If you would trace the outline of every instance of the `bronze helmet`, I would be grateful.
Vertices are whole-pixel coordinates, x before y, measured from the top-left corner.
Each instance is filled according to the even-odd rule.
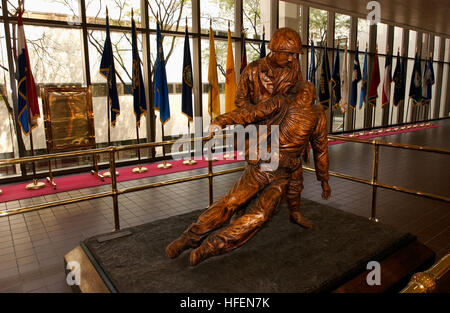
[[[269,49],[274,52],[286,52],[293,53],[302,54],[302,44],[301,39],[297,31],[290,28],[280,28],[273,34],[268,46]]]

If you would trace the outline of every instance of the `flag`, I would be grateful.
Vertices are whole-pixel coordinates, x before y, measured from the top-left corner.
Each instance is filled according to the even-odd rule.
[[[138,54],[137,39],[136,28],[134,18],[132,18],[132,44],[133,64],[132,71],[133,93],[133,99],[134,111],[136,118],[136,124],[139,128],[141,116],[147,112],[145,89],[141,70],[139,52]]]
[[[192,94],[193,82],[192,67],[189,40],[187,26],[185,31],[184,54],[183,62],[182,81],[182,112],[187,115],[188,119],[192,122],[193,116]]]
[[[420,59],[417,53],[416,51],[413,71],[412,73],[411,80],[409,96],[413,99],[413,104],[418,104],[422,102],[422,85],[421,68]]]
[[[213,32],[212,27],[210,27],[209,40],[210,40],[209,45],[209,50],[210,54],[209,57],[208,80],[209,84],[208,101],[208,111],[213,119],[219,115],[220,115],[220,108],[219,89],[216,58],[215,51],[214,35]]]
[[[394,71],[393,79],[394,83],[394,93],[393,102],[394,106],[398,106],[399,104],[403,103],[405,94],[405,78],[404,67],[403,58],[401,57],[400,56],[398,51],[397,58],[396,67]]]
[[[331,82],[331,88],[333,92],[333,96],[332,103],[333,105],[337,105],[340,103],[341,97],[341,87],[340,68],[340,64],[339,49],[337,49],[336,52],[333,68],[333,70],[330,82]]]
[[[155,68],[154,87],[154,105],[157,110],[159,110],[160,116],[160,120],[162,124],[166,123],[170,116],[170,110],[168,92],[167,79],[166,72],[164,55],[162,43],[163,39],[161,35],[159,23],[157,23],[157,56]]]
[[[265,33],[263,33],[262,44],[261,42],[260,53],[260,58],[264,58],[266,56],[266,52],[265,37]]]
[[[108,11],[106,17],[106,37],[100,67],[100,74],[107,79],[108,95],[108,104],[110,108],[111,120],[111,125],[114,127],[116,123],[117,116],[121,115],[120,114],[120,108],[117,89],[114,61],[113,53],[110,35]]]
[[[376,51],[373,65],[372,69],[370,85],[369,94],[369,102],[372,106],[376,106],[376,102],[378,97],[377,89],[380,83],[380,75],[379,66],[378,55],[378,51]]]
[[[365,101],[366,103],[366,97],[368,85],[368,55],[367,48],[366,48],[364,57],[363,68],[363,72],[361,89],[360,96],[360,102],[359,109],[361,109],[364,103]]]
[[[244,37],[245,35],[243,31],[241,34],[241,65],[240,72],[241,74],[247,65],[247,61],[246,50],[245,39]]]
[[[315,75],[316,70],[315,57],[315,50],[314,43],[312,40],[311,49],[311,62],[308,73],[308,81],[312,82],[312,83],[315,87],[316,82]]]
[[[432,96],[432,86],[435,82],[434,69],[433,70],[432,60],[430,56],[426,63],[425,70],[423,80],[423,87],[424,85],[423,94],[423,105],[425,105],[430,104]]]
[[[236,108],[235,104],[236,86],[236,76],[234,66],[234,60],[232,44],[231,36],[231,32],[232,31],[228,30],[228,39],[227,56],[226,67],[226,71],[225,94],[225,112],[230,112]]]
[[[350,94],[349,104],[354,108],[356,108],[357,102],[357,86],[359,82],[362,78],[360,64],[359,59],[358,46],[355,53],[353,72],[352,75],[352,82]]]
[[[348,54],[347,50],[347,46],[345,50],[345,51],[343,67],[343,71],[341,84],[342,92],[342,98],[340,99],[339,106],[342,114],[346,113],[348,109],[348,96],[349,98],[348,89],[349,89],[348,82],[347,61]]]
[[[18,57],[18,94],[18,122],[21,127],[24,134],[28,135],[30,131],[30,127],[31,125],[31,130],[37,127],[37,119],[40,115],[36,86],[32,72],[27,48],[22,17],[23,12],[19,9],[18,14],[18,49],[17,53]],[[27,112],[29,108],[30,112]]]
[[[382,109],[385,105],[390,103],[390,96],[392,77],[392,70],[391,72],[392,66],[392,55],[387,54],[385,60],[385,66],[384,77],[382,93]]]
[[[325,48],[322,60],[322,65],[320,78],[319,95],[319,103],[321,104],[327,109],[329,105],[330,95],[330,73],[328,57],[328,51],[326,46]]]

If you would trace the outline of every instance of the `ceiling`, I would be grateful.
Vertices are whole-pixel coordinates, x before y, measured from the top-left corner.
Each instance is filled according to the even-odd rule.
[[[418,31],[446,37],[450,37],[450,0],[377,0],[380,4],[381,14],[381,22],[411,29]],[[365,17],[372,10],[365,7],[370,0],[287,0],[290,2],[304,4],[314,7],[325,9],[360,17]]]

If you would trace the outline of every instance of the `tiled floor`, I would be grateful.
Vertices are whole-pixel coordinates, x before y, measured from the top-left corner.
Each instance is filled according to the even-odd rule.
[[[87,237],[111,231],[114,225],[111,199],[105,198],[18,215],[0,218],[0,292],[71,292],[65,281],[63,256]],[[417,235],[421,241],[434,250],[439,258],[450,252],[450,207],[448,203],[421,198],[387,190],[378,189],[377,217],[382,222]],[[133,226],[206,207],[208,202],[208,181],[203,180],[167,186],[120,196],[119,200],[121,228]],[[383,147],[380,152],[380,182],[450,196],[450,157],[422,152],[406,151]],[[320,186],[313,173],[305,172],[305,189],[302,196],[365,217],[370,215],[371,187],[331,177],[332,199],[328,201],[322,200]],[[347,143],[330,147],[331,170],[368,179],[371,174],[371,147],[359,144]],[[450,120],[437,122],[443,127],[384,137],[385,141],[449,148]],[[0,208],[13,208],[108,190],[109,185],[23,200],[0,203]],[[204,173],[206,169],[190,171],[119,183],[119,189],[132,186]],[[214,197],[218,197],[229,189],[241,173],[235,173],[214,178]],[[242,162],[230,165],[216,166],[215,170],[241,166]]]

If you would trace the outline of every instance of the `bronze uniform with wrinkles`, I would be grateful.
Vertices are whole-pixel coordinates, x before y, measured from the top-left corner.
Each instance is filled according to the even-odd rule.
[[[328,173],[328,158],[326,147],[326,122],[323,114],[307,105],[301,110],[294,105],[287,105],[293,102],[284,95],[288,92],[292,93],[299,88],[303,90],[300,95],[310,94],[309,99],[302,100],[311,102],[315,94],[314,88],[300,83],[293,87],[296,82],[301,81],[301,74],[296,56],[283,55],[283,49],[291,47],[292,52],[301,52],[301,42],[297,32],[287,29],[281,29],[274,34],[269,48],[276,51],[267,57],[250,64],[243,73],[239,84],[236,102],[238,110],[219,116],[212,124],[218,126],[255,123],[269,125],[280,125],[280,167],[272,172],[261,171],[259,160],[248,163],[242,176],[229,192],[214,203],[176,240],[167,247],[166,254],[173,259],[187,248],[196,248],[190,255],[191,266],[197,264],[208,257],[227,252],[242,245],[250,239],[272,215],[282,198],[287,192],[289,203],[291,220],[305,227],[313,226],[300,214],[300,193],[303,188],[300,156],[307,145],[311,131],[318,170],[318,178],[327,184],[329,198]],[[243,215],[232,220],[228,226],[221,227],[249,200],[259,192],[261,192],[253,208]],[[283,65],[286,57],[291,59],[291,66],[281,66],[274,68],[273,64]],[[218,232],[212,232],[222,227]],[[271,56],[275,61],[270,62]]]

